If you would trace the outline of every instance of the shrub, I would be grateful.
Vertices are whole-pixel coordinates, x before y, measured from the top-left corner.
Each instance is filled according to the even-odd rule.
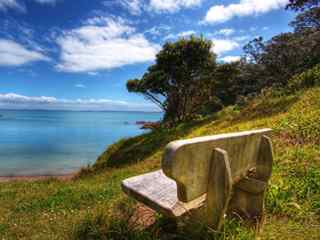
[[[320,85],[320,64],[319,64],[314,67],[304,72],[293,77],[289,82],[288,86],[291,91],[298,91],[298,90],[312,87]]]

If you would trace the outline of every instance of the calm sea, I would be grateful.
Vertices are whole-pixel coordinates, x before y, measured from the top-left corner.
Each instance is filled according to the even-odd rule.
[[[121,112],[77,112],[55,111],[4,111],[0,110],[0,176],[23,175],[28,175],[65,174],[70,173],[88,164],[94,163],[98,156],[105,150],[107,146],[122,138],[137,135],[145,132],[136,125],[136,121],[158,121],[161,117],[161,113]]]

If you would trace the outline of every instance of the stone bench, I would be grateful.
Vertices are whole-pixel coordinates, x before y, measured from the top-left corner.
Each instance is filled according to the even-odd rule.
[[[122,188],[124,192],[153,209],[169,217],[179,217],[192,210],[204,207],[205,211],[203,218],[209,226],[217,230],[221,228],[225,214],[235,214],[249,218],[260,218],[263,212],[264,196],[268,181],[271,176],[273,157],[271,140],[267,135],[272,129],[257,130],[211,136],[171,142],[166,148],[162,160],[162,170],[149,173],[127,179],[122,182]]]

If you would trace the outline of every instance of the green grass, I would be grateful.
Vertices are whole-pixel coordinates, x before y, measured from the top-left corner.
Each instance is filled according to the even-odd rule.
[[[229,107],[218,113],[205,119],[180,125],[174,129],[162,129],[133,138],[119,141],[110,147],[101,155],[93,166],[83,169],[77,178],[71,181],[61,182],[53,179],[39,182],[13,182],[0,184],[0,239],[166,239],[188,239],[192,238],[203,239],[253,239],[257,237],[261,239],[320,239],[320,88],[314,88],[291,95],[285,95],[266,92],[243,108]],[[182,226],[177,226],[161,216],[156,216],[156,223],[148,229],[142,229],[129,222],[137,203],[121,192],[120,183],[122,179],[160,168],[161,156],[165,145],[172,140],[228,132],[237,131],[269,127],[275,130],[272,137],[274,145],[275,161],[272,177],[266,198],[266,211],[264,225],[259,229],[247,226],[246,223],[228,219],[222,233],[216,233],[195,224],[190,227],[187,222]]]

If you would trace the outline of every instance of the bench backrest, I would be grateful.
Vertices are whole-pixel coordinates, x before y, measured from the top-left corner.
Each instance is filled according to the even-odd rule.
[[[212,153],[215,148],[219,148],[225,150],[228,154],[231,169],[231,173],[233,181],[247,173],[251,169],[255,167],[259,153],[261,137],[271,132],[271,129],[263,129],[259,130],[217,135],[213,136],[195,138],[188,140],[181,140],[172,142],[167,145],[162,161],[162,168],[165,174],[176,181],[178,190],[178,197],[180,201],[187,202],[191,201],[201,196],[207,192],[210,163],[212,158]]]

